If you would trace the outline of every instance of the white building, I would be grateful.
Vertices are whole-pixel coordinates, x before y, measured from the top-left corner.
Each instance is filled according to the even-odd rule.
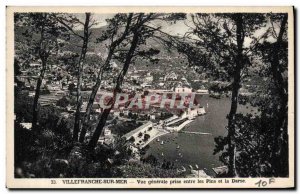
[[[200,89],[196,91],[198,92],[196,93],[203,94],[208,94],[210,92],[206,89]]]
[[[115,143],[114,142],[114,136],[112,134],[110,128],[109,130],[109,126],[106,126],[104,129],[104,131],[103,136],[100,137],[98,141],[99,143],[104,144],[104,143],[108,145],[111,144]]]
[[[200,107],[198,108],[197,109],[198,115],[202,115],[206,114],[205,108],[204,107]]]
[[[93,103],[93,107],[92,105],[93,110],[97,113],[101,113],[101,107],[99,103]]]
[[[184,112],[181,116],[181,118],[188,118],[189,120],[193,119],[199,115],[203,115],[207,113],[206,112],[204,107],[201,107],[193,109],[189,108],[185,111]]]
[[[28,130],[31,130],[32,126],[32,123],[20,123],[20,125],[24,128]]]
[[[198,116],[198,109],[190,109],[189,107],[188,112],[188,118],[191,119],[196,118],[194,117]]]
[[[172,72],[168,74],[167,74],[164,79],[164,81],[173,81],[178,79],[178,75],[176,73]]]
[[[120,116],[120,111],[114,111],[113,114],[115,116]]]
[[[198,117],[198,109],[193,109],[189,108],[185,111],[184,112],[181,116],[183,118],[188,118],[189,120],[194,119],[197,115]]]
[[[129,77],[133,80],[138,80],[140,77],[140,75],[132,75]]]
[[[156,118],[154,114],[151,114],[150,117],[151,120],[155,120],[155,118]]]
[[[141,87],[146,88],[151,88],[152,86],[152,85],[145,83],[141,84]]]
[[[151,75],[147,75],[144,79],[145,82],[148,83],[152,83],[153,81],[153,76]]]
[[[114,62],[110,62],[111,67],[114,69],[118,69],[118,65]]]
[[[175,93],[192,93],[192,89],[188,87],[183,86],[179,86],[175,88]]]
[[[110,129],[108,128],[110,127],[105,127],[104,130],[104,136],[110,136],[112,134]]]
[[[33,68],[38,68],[42,66],[40,63],[32,63],[28,65]]]

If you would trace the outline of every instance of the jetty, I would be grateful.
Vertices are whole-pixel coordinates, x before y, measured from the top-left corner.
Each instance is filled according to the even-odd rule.
[[[205,135],[213,135],[211,133],[199,132],[185,131],[180,131],[180,133],[192,134]]]

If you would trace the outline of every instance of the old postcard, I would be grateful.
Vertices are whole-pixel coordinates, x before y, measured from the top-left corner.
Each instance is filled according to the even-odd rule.
[[[294,20],[293,7],[64,7],[18,7],[8,6],[7,14],[7,188],[14,188],[178,188],[295,188],[294,105]]]

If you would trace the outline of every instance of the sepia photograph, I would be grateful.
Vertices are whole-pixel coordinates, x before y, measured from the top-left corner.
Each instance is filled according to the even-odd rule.
[[[161,7],[157,9],[149,7],[97,7],[18,7],[8,6],[7,11],[7,182],[8,188],[75,188],[213,188],[294,188],[294,22],[293,7],[181,7]]]

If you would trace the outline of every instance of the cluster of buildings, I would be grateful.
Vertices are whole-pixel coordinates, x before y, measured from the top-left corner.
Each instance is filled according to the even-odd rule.
[[[161,70],[155,70],[151,71],[143,70],[138,70],[133,67],[128,72],[123,83],[122,88],[124,91],[131,92],[140,92],[149,91],[153,93],[158,93],[162,94],[163,92],[176,93],[190,93],[194,91],[186,78],[182,75],[177,74],[175,71],[170,71],[169,73],[161,72]],[[46,69],[46,70],[41,89],[41,94],[39,100],[40,106],[47,106],[52,105],[57,106],[57,101],[63,98],[68,99],[74,98],[75,100],[77,84],[77,77],[68,66],[58,65],[52,65]],[[126,121],[132,119],[155,122],[159,121],[167,110],[163,110],[158,106],[154,106],[148,110],[130,110],[123,107],[117,110],[112,110],[112,117]],[[21,67],[21,75],[16,76],[23,85],[23,89],[28,91],[28,95],[33,97],[35,94],[35,89],[37,82],[38,76],[42,67],[40,62],[29,64],[29,67]],[[115,79],[121,70],[121,69],[115,62],[111,62],[109,73],[105,74],[99,92],[112,92],[115,84]],[[97,71],[93,66],[84,66],[82,77],[82,93],[89,96],[93,86]],[[75,113],[75,104],[70,103],[66,106],[61,108],[63,117],[68,117]],[[102,110],[98,102],[94,102],[92,109],[94,114],[91,115],[91,120],[95,119],[95,114],[98,115],[102,112]],[[183,113],[184,117],[192,118],[199,114],[199,110],[188,110]],[[109,127],[106,128],[104,136],[109,136],[109,138],[101,139],[101,142],[111,143],[113,138],[109,132]],[[81,109],[81,113],[84,114],[87,107],[87,98],[83,97],[83,103]]]

